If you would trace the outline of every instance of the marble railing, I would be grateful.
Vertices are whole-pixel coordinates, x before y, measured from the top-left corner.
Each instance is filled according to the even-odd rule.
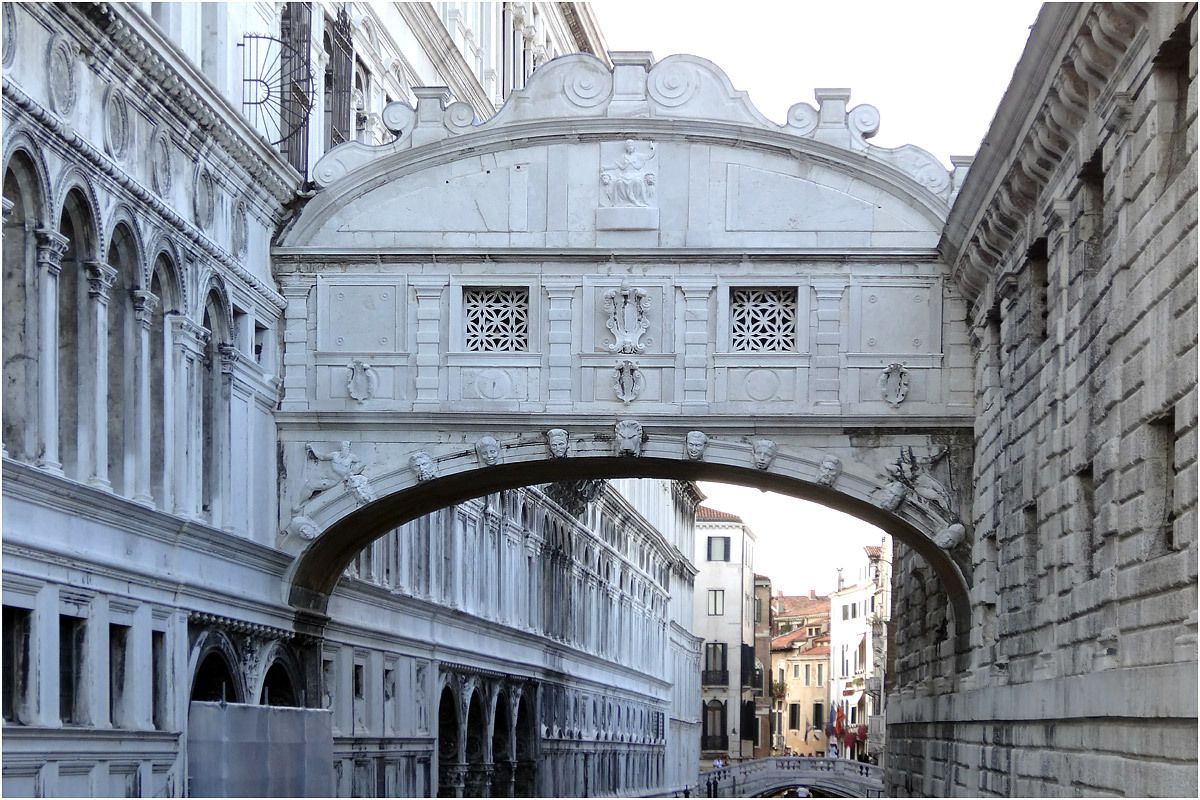
[[[720,769],[700,773],[698,786],[692,796],[747,797],[789,787],[810,787],[819,789],[824,793],[853,797],[880,797],[883,792],[883,772],[880,767],[847,759],[798,757],[771,757],[740,762]]]

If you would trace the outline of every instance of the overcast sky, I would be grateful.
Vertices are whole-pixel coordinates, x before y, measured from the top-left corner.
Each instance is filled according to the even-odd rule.
[[[949,157],[976,153],[1012,74],[1040,5],[1026,0],[998,2],[740,2],[733,4],[667,0],[597,0],[593,4],[611,50],[650,50],[658,60],[675,53],[690,53],[710,59],[727,73],[736,89],[745,90],[764,116],[782,123],[790,106],[799,101],[815,105],[813,90],[818,87],[842,87],[851,89],[850,106],[868,102],[880,111],[880,130],[871,142],[888,148],[911,143],[925,148],[949,167]],[[702,483],[709,505],[741,516],[755,530],[758,540],[755,568],[788,594],[801,594],[812,588],[823,594],[835,588],[837,566],[845,566],[848,578],[864,563],[863,545],[880,543],[881,530],[818,505],[742,487]]]

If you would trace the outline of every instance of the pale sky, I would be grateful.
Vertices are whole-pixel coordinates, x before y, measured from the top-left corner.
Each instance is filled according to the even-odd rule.
[[[871,142],[884,148],[915,143],[949,166],[950,155],[973,155],[978,149],[1013,72],[1041,4],[1024,0],[997,2],[740,2],[733,4],[675,0],[593,0],[610,50],[650,50],[658,60],[675,53],[690,53],[707,58],[725,71],[736,89],[745,90],[763,115],[782,124],[790,106],[800,101],[815,105],[813,90],[818,87],[842,87],[851,89],[850,107],[867,102],[880,110],[880,130]],[[823,506],[745,487],[702,483],[708,505],[740,516],[757,534],[755,569],[788,595],[834,590],[838,565],[851,577],[866,562],[862,546],[880,544],[881,530]]]

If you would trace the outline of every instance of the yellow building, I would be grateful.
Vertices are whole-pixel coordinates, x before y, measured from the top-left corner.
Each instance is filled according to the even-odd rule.
[[[780,755],[825,756],[827,743],[824,728],[828,712],[828,689],[830,653],[828,627],[828,600],[825,600],[824,614],[810,614],[808,624],[774,638],[771,645],[771,672],[773,684],[774,707],[772,715],[773,753]]]

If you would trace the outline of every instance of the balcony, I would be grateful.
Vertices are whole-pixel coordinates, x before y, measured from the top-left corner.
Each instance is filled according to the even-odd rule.
[[[728,751],[729,739],[728,735],[707,735],[702,737],[701,747],[703,751]]]
[[[762,696],[764,692],[763,670],[759,669],[755,669],[749,677],[748,687],[752,687],[756,696]]]
[[[725,687],[729,685],[729,671],[727,670],[703,670],[701,678],[702,680],[702,685],[707,687],[716,686]]]

